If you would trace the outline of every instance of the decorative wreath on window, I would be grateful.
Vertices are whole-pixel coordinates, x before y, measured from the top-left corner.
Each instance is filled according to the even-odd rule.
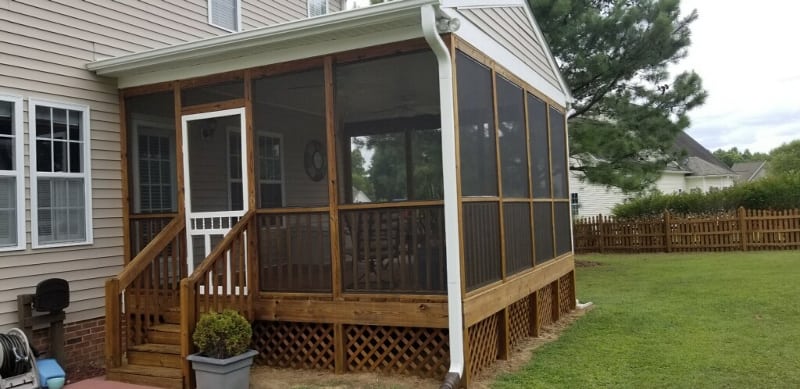
[[[320,181],[325,177],[327,166],[326,159],[323,146],[320,141],[312,140],[305,145],[304,162],[305,172],[312,181]]]

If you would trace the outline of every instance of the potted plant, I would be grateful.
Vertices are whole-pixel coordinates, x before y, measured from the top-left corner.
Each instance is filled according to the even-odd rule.
[[[208,388],[245,389],[249,387],[249,370],[257,351],[248,349],[252,336],[252,329],[250,323],[240,314],[233,310],[225,310],[221,313],[211,312],[201,316],[192,337],[194,343],[199,349],[198,353],[187,356],[195,372],[196,384],[199,389]]]

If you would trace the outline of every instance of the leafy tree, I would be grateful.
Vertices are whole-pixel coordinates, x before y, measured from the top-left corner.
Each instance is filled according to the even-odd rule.
[[[587,181],[618,187],[626,192],[643,190],[658,179],[667,162],[677,157],[670,152],[676,136],[689,126],[688,111],[702,104],[706,96],[699,76],[693,72],[684,72],[671,79],[666,67],[683,59],[690,44],[690,25],[697,17],[696,10],[681,18],[679,10],[680,0],[528,0],[575,100],[569,115],[570,156],[577,162],[571,169],[582,171]]]
[[[357,189],[363,192],[367,197],[371,198],[375,195],[367,172],[365,168],[365,160],[362,153],[362,147],[358,146],[351,151],[351,167],[352,165],[351,178],[352,186]]]
[[[737,147],[733,147],[727,150],[719,149],[713,152],[715,156],[731,168],[736,163],[742,162],[765,161],[770,159],[769,154],[758,152],[753,153],[748,149],[746,149],[742,152],[739,151]]]
[[[769,174],[774,176],[789,175],[796,175],[800,176],[800,140],[795,140],[789,143],[785,143],[770,152],[770,161],[768,170]]]

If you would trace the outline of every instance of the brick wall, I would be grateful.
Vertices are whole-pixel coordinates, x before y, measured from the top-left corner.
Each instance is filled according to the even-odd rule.
[[[66,360],[62,366],[66,372],[68,382],[75,382],[87,378],[98,376],[104,374],[104,347],[105,321],[103,317],[79,322],[65,324],[64,332],[64,347]],[[39,352],[43,357],[53,357],[50,349],[49,328],[35,330],[31,341],[33,348]]]

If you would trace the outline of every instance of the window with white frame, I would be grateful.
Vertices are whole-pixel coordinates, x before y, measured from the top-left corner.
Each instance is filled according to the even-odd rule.
[[[580,194],[572,192],[570,196],[570,200],[573,216],[575,216],[579,214],[580,203],[579,202],[579,195]]]
[[[30,145],[30,169],[32,241],[34,247],[91,243],[91,193],[89,127],[89,107],[83,106],[29,100]]]
[[[258,175],[257,179],[260,198],[259,208],[278,208],[284,206],[283,177],[282,137],[276,134],[258,134]]]
[[[308,16],[311,17],[317,16],[324,15],[328,13],[328,0],[308,0]]]
[[[240,31],[241,19],[241,0],[208,0],[208,16],[209,24],[232,32],[236,32]]]
[[[258,207],[263,208],[279,208],[284,206],[284,191],[282,145],[282,138],[280,134],[266,133],[258,133],[257,138],[258,155],[257,160],[257,178],[258,192],[260,197]],[[241,165],[240,132],[234,131],[228,131],[228,154],[229,203],[232,210],[244,210],[242,195],[242,169]]]
[[[132,155],[133,159],[132,169],[134,170],[132,175],[134,182],[134,213],[167,213],[176,211],[176,178],[174,130],[159,123],[151,123],[134,120],[134,127],[133,148],[136,152]]]
[[[22,109],[22,99],[18,97],[0,95],[0,251],[20,249],[25,247],[24,193],[23,170]]]

